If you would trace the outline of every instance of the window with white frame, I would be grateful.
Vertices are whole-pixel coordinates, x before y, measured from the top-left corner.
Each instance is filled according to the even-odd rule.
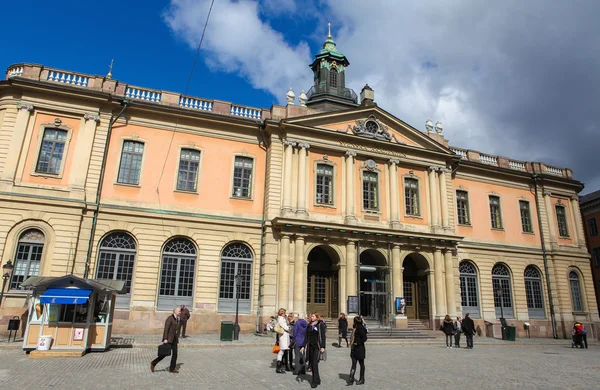
[[[545,318],[545,314],[543,300],[541,276],[539,270],[533,266],[529,266],[525,269],[524,274],[525,290],[529,316],[531,318]]]
[[[178,173],[177,190],[193,192],[197,191],[197,185],[200,156],[200,151],[193,149],[181,149]]]
[[[158,305],[158,310],[171,310],[172,308],[183,304],[191,307],[193,303],[193,292],[196,260],[197,254],[196,247],[190,239],[182,237],[178,237],[170,240],[165,244],[162,255],[162,261],[160,279]]]
[[[497,318],[500,318],[502,314],[507,318],[514,318],[514,312],[512,303],[511,282],[510,271],[506,265],[497,263],[492,270],[492,283],[494,298],[495,310]]]
[[[597,236],[598,234],[598,228],[597,221],[595,217],[592,217],[588,219],[588,223],[589,231],[590,236]]]
[[[461,190],[457,190],[456,193],[457,208],[457,212],[458,224],[465,225],[470,225],[469,203],[468,192]]]
[[[125,287],[124,294],[117,295],[116,309],[130,308],[129,307],[132,280],[136,254],[136,244],[134,239],[128,234],[124,232],[113,232],[104,238],[100,245],[96,275],[97,278],[104,279],[121,280],[125,282]]]
[[[65,130],[49,128],[45,128],[36,168],[37,173],[56,175],[60,174],[66,141],[69,133]]]
[[[12,275],[9,286],[9,289],[18,289],[21,283],[29,277],[39,275],[41,260],[45,239],[43,232],[37,229],[28,229],[20,235],[15,256],[15,261]]]
[[[316,203],[324,205],[333,205],[333,166],[326,164],[317,164],[316,187]]]
[[[405,204],[406,214],[409,215],[416,216],[420,215],[419,194],[419,183],[417,179],[408,177],[404,179],[405,195]]]
[[[253,255],[249,247],[241,243],[233,243],[226,246],[221,253],[221,264],[219,294],[219,312],[235,312],[237,294],[239,294],[239,310],[246,313],[250,312],[252,268]],[[240,275],[238,283],[236,281],[236,275]]]
[[[477,275],[477,271],[475,265],[469,261],[462,261],[459,265],[460,288],[461,294],[461,298],[462,314],[464,315],[468,313],[472,316],[476,318],[480,317],[480,307],[478,298]]]
[[[233,187],[232,196],[239,198],[250,198],[251,194],[251,190],[253,170],[253,159],[249,157],[236,156],[235,159],[234,164]]]
[[[490,213],[491,219],[491,224],[492,228],[498,229],[502,229],[502,219],[501,212],[500,197],[492,195],[490,195],[489,198]]]
[[[560,237],[568,237],[569,235],[566,214],[566,210],[564,206],[560,205],[556,205],[555,208],[556,212],[557,222]]]
[[[363,209],[368,210],[374,211],[378,210],[378,175],[376,172],[364,171],[363,174]]]
[[[522,227],[522,231],[528,233],[534,232],[533,231],[532,224],[531,222],[530,205],[528,201],[520,200],[519,202],[520,212]]]
[[[576,271],[569,271],[569,281],[571,294],[573,311],[576,312],[583,312],[584,308],[580,285],[579,276]]]
[[[127,184],[138,185],[139,183],[144,147],[144,142],[129,141],[124,141],[121,157],[117,182],[123,184]]]

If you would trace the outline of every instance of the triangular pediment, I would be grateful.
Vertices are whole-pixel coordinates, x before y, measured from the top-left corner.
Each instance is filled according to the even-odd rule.
[[[377,106],[370,106],[342,111],[322,113],[301,117],[293,118],[283,121],[286,123],[330,131],[340,134],[345,134],[357,141],[361,138],[365,140],[375,140],[397,145],[403,145],[415,148],[440,152],[450,155],[454,154],[449,149],[426,134],[416,129]]]

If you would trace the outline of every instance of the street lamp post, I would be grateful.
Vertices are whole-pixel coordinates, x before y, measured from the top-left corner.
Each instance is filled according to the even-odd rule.
[[[235,318],[234,331],[233,340],[238,340],[239,338],[239,329],[240,331],[238,318],[239,312],[239,288],[241,281],[242,277],[240,273],[238,271],[238,274],[234,277],[236,289],[236,309]]]
[[[3,282],[2,283],[2,288],[0,291],[0,306],[1,306],[3,298],[5,286],[7,281],[10,277],[14,266],[11,261],[12,260],[8,260],[2,267],[3,274],[2,277]]]

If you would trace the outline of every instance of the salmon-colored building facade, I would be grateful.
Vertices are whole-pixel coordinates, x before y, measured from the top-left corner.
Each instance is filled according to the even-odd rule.
[[[445,315],[460,316],[470,312],[482,335],[497,336],[501,315],[524,336],[527,323],[532,336],[569,338],[573,320],[583,321],[596,338],[599,319],[577,195],[583,188],[568,169],[507,158],[449,146],[440,123],[427,122],[422,132],[380,108],[367,85],[358,96],[345,85],[348,62],[329,36],[311,67],[315,75],[315,85],[297,98],[288,90],[288,105],[261,109],[129,85],[119,80],[29,64],[12,65],[0,87],[0,261],[15,263],[0,309],[1,322],[24,312],[29,293],[19,287],[27,277],[73,274],[80,277],[125,280],[126,291],[117,298],[113,333],[161,332],[165,315],[175,305],[186,304],[192,312],[188,333],[217,331],[222,320],[233,320],[238,293],[241,331],[254,332],[280,307],[301,315],[316,311],[329,318],[360,313],[381,326],[406,327],[419,322],[434,330]],[[397,298],[404,298],[405,308],[396,308]]]
[[[600,236],[598,227],[600,223],[600,191],[597,191],[580,197],[580,205],[585,231],[586,239],[588,250],[591,255],[591,259],[590,263],[593,281],[595,289],[597,307],[600,307]]]

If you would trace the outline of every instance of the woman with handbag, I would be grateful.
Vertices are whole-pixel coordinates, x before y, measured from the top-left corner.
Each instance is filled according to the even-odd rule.
[[[289,350],[290,342],[290,337],[286,314],[286,310],[282,308],[279,308],[277,322],[274,329],[278,336],[279,347],[280,349],[277,355],[276,373],[285,374],[285,370],[283,367],[283,357],[285,352]]]
[[[312,377],[311,388],[317,388],[318,385],[321,384],[319,372],[319,362],[321,355],[325,353],[326,339],[326,331],[323,322],[321,321],[318,313],[312,313],[310,317],[310,322],[308,325],[306,338],[307,346],[301,349],[299,353],[304,353],[305,348],[307,349],[308,353],[307,352],[309,362],[311,362],[312,372]]]
[[[365,343],[367,339],[367,332],[361,317],[355,316],[353,324],[353,329],[350,342],[351,344],[351,351],[350,355],[352,360],[352,364],[349,378],[346,385],[350,386],[354,384],[356,367],[357,361],[360,366],[360,376],[359,381],[356,381],[357,385],[361,385],[365,383],[365,368],[364,361],[366,357],[366,352]]]

